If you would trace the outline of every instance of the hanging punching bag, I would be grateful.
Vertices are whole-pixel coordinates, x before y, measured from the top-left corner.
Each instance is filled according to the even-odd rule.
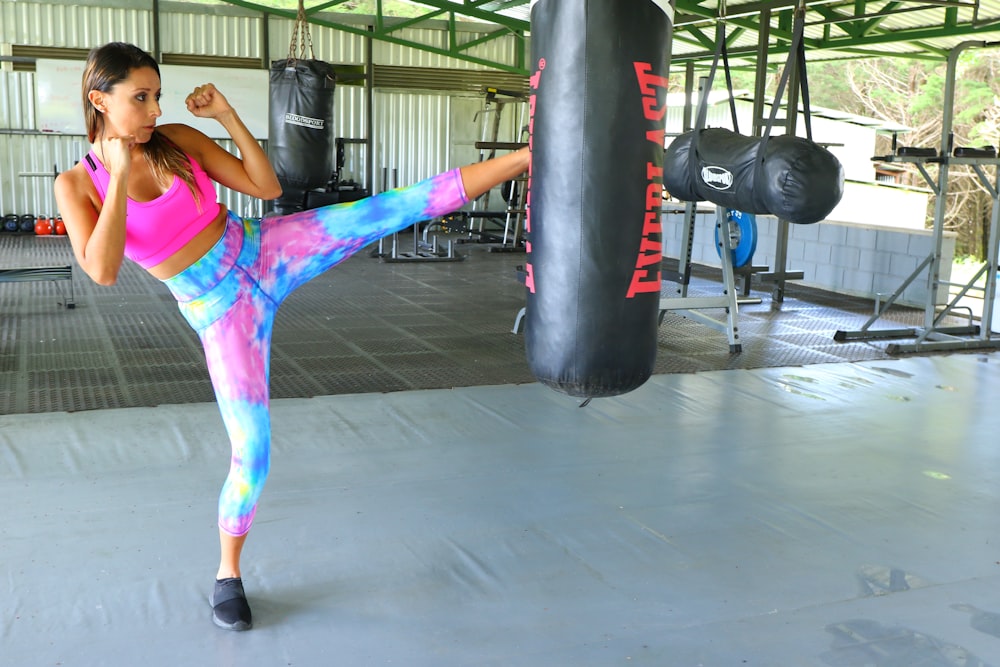
[[[285,214],[303,210],[306,191],[326,186],[334,170],[334,147],[333,107],[336,77],[332,65],[318,59],[290,59],[271,62],[269,96],[270,97],[268,155],[284,192],[274,203],[276,213]]]
[[[670,32],[669,3],[649,0],[539,0],[531,11],[532,61],[529,138],[532,152],[526,225],[528,259],[526,269],[527,296],[525,334],[527,361],[538,381],[572,396],[592,398],[623,394],[643,384],[651,375],[656,353],[660,293],[662,165],[664,150],[665,105]]]
[[[670,143],[665,154],[665,186],[671,195],[683,201],[709,201],[718,205],[756,214],[770,214],[797,224],[810,224],[823,220],[841,200],[844,187],[844,176],[841,163],[829,150],[804,137],[789,135],[771,136],[767,138],[743,136],[725,128],[706,128],[681,134]]]

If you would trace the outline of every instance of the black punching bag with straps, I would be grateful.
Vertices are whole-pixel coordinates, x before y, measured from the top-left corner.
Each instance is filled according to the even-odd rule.
[[[270,70],[268,155],[284,192],[275,202],[275,211],[281,215],[303,210],[306,191],[326,186],[334,170],[334,145],[333,110],[336,77],[332,65],[318,59],[289,59],[272,62]]]
[[[527,360],[538,381],[572,396],[592,398],[623,394],[643,384],[651,375],[656,356],[662,247],[661,202],[667,63],[670,34],[669,4],[647,0],[541,0],[531,9],[532,63],[530,110],[531,162],[526,230],[528,257],[526,268],[527,299],[525,332]]]

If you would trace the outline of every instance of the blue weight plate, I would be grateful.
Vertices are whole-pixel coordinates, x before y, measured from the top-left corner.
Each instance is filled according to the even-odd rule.
[[[751,261],[756,249],[757,239],[757,228],[755,215],[732,209],[726,209],[728,221],[736,224],[732,225],[717,224],[715,234],[717,252],[721,259],[722,241],[720,234],[723,227],[730,229],[735,241],[735,248],[731,251],[734,268],[742,267]]]

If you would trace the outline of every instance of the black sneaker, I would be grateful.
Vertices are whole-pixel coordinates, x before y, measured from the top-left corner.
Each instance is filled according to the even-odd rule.
[[[213,620],[216,625],[223,628],[236,631],[242,631],[249,630],[252,625],[251,613],[240,578],[227,578],[216,580],[214,590],[210,598],[210,603],[213,608]]]

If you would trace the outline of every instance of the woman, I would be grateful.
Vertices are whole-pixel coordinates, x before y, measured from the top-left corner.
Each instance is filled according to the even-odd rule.
[[[124,258],[133,260],[166,285],[203,344],[215,394],[232,447],[231,464],[219,500],[220,563],[211,600],[215,624],[233,630],[248,630],[253,622],[241,580],[240,557],[269,468],[270,431],[268,381],[270,339],[276,308],[291,291],[374,241],[423,220],[452,212],[492,187],[527,170],[529,159],[527,149],[450,171],[411,186],[359,201],[255,221],[238,217],[218,203],[213,183],[268,201],[280,196],[281,188],[269,160],[221,92],[210,83],[197,87],[186,99],[186,107],[195,117],[216,119],[230,135],[242,157],[236,158],[198,130],[183,124],[158,125],[160,86],[159,66],[149,54],[130,44],[110,43],[89,53],[82,84],[85,121],[92,148],[82,161],[55,179],[55,197],[79,265],[97,284],[114,285]]]

